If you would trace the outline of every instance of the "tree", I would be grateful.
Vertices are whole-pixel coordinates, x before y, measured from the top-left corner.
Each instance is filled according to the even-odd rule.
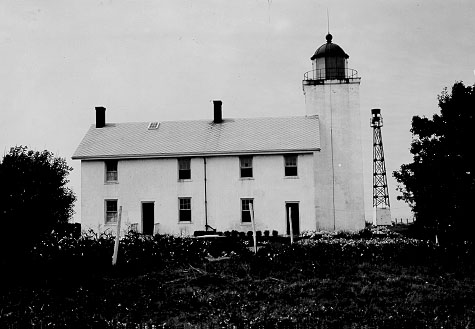
[[[417,226],[426,232],[459,239],[469,239],[474,240],[475,234],[474,208],[475,204],[475,166],[473,149],[475,144],[475,87],[466,86],[461,82],[455,82],[450,94],[446,88],[438,97],[440,114],[434,114],[432,119],[416,116],[412,117],[412,126],[411,131],[413,136],[410,151],[413,155],[413,163],[403,164],[399,171],[395,171],[393,175],[400,184],[397,189],[403,194],[397,198],[402,199],[410,205],[415,216]]]
[[[65,185],[69,182],[67,177],[72,168],[68,166],[64,159],[55,157],[48,151],[33,151],[23,146],[17,146],[11,148],[0,163],[0,219],[2,235],[1,242],[7,244],[3,246],[27,247],[44,233],[49,233],[56,227],[61,224],[67,223],[73,214],[73,204],[76,198],[73,192]]]

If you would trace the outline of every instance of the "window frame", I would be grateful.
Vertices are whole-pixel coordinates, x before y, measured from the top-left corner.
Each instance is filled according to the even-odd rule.
[[[118,199],[105,199],[104,202],[104,224],[107,225],[114,225],[117,223],[118,219],[118,212],[119,208],[118,203]],[[108,204],[114,202],[115,202],[115,210],[108,210]],[[115,214],[115,219],[113,220],[108,220],[109,216],[107,215],[110,213]]]
[[[191,158],[178,158],[177,161],[178,179],[180,181],[191,180]],[[183,172],[187,172],[189,173],[189,177],[185,178],[180,177],[180,173]],[[181,166],[183,163],[188,164],[188,169],[182,169]]]
[[[178,222],[181,223],[191,223],[192,221],[192,198],[190,197],[179,197],[178,200]],[[189,209],[182,209],[182,200],[188,200],[189,202]],[[182,220],[182,212],[185,211],[189,212],[189,219],[185,220]]]
[[[239,159],[240,179],[250,179],[254,178],[253,173],[253,156],[251,155],[249,156],[240,156]],[[246,164],[245,162],[246,160],[250,160],[250,166],[242,166]],[[250,171],[250,175],[243,175],[243,170],[246,171]]]
[[[241,216],[241,224],[247,225],[248,224],[252,224],[252,221],[250,213],[249,204],[252,204],[254,210],[254,198],[241,198],[240,200],[241,206],[240,204]],[[249,209],[244,209],[245,207],[245,201],[251,201],[247,203],[247,208]],[[247,214],[249,215],[244,216],[245,212],[249,213]],[[244,221],[245,217],[249,219],[249,220]]]
[[[294,178],[298,177],[298,155],[296,154],[288,154],[284,155],[284,176],[288,178]],[[295,158],[295,165],[288,165],[288,164],[287,160],[290,158]],[[295,173],[294,175],[288,174],[288,170],[292,170],[290,169],[295,168]]]
[[[105,183],[118,183],[118,160],[106,160],[104,161],[105,169]],[[115,165],[115,170],[109,170],[110,168],[108,167],[112,164]],[[109,174],[115,174],[113,179],[109,179]]]

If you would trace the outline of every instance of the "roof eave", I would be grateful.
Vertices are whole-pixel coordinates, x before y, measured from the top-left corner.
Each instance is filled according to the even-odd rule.
[[[302,149],[296,149],[288,150],[290,149],[274,150],[253,150],[225,152],[212,152],[202,153],[192,152],[157,154],[127,154],[105,155],[85,156],[73,155],[71,160],[94,160],[117,159],[142,159],[165,158],[190,157],[209,157],[224,156],[255,155],[271,155],[295,153],[310,153],[317,152],[321,150],[321,148],[306,148]]]

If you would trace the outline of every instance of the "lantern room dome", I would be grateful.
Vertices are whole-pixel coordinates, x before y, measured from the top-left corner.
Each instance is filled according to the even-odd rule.
[[[332,36],[331,34],[327,34],[326,38],[327,42],[318,48],[315,53],[311,58],[311,60],[315,60],[317,58],[342,57],[348,59],[349,57],[344,51],[341,47],[336,44],[332,43]]]

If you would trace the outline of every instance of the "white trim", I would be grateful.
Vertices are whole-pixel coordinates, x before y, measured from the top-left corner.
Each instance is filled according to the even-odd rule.
[[[294,166],[287,166],[286,161],[286,156],[289,156],[289,154],[285,154],[284,153],[283,158],[284,177],[285,178],[298,178],[299,168],[299,155],[297,154],[291,154],[295,156],[296,160],[296,165]],[[297,174],[295,175],[286,175],[286,168],[292,168],[295,167],[297,172]]]
[[[192,197],[188,197],[186,196],[184,197],[178,197],[178,221],[176,221],[180,224],[189,224],[193,223],[193,218],[192,209],[193,211],[192,202]],[[186,209],[181,209],[180,206],[180,200],[182,200],[183,199],[189,199],[190,203],[190,210],[189,208],[190,214],[190,220],[188,221],[181,221],[180,215],[180,211],[183,210],[188,210]]]
[[[118,199],[116,198],[105,198],[104,201],[104,217],[103,219],[104,225],[117,226],[117,222],[119,213],[119,208]],[[116,212],[115,210],[116,216],[116,220],[114,221],[107,221],[107,212],[108,214],[107,207],[107,202],[109,202],[110,201],[115,201],[116,203]]]
[[[119,160],[117,159],[105,159],[104,162],[104,183],[107,184],[118,184],[119,182],[118,178],[119,168]],[[108,171],[108,163],[112,163],[110,162],[115,162],[116,166],[116,171]],[[108,175],[108,173],[113,173],[115,172],[116,174],[116,179],[114,180],[109,180],[107,179]]]
[[[246,222],[243,221],[243,210],[244,212],[242,205],[243,207],[243,200],[251,200],[252,206],[253,204],[253,208],[255,211],[254,206],[254,197],[242,197],[244,198],[240,198],[240,221],[241,225],[248,225],[252,224],[252,221]],[[248,210],[249,212],[251,211],[249,210]]]
[[[311,154],[322,150],[319,148],[313,148],[311,149],[280,150],[262,151],[242,151],[207,153],[180,153],[158,154],[136,154],[113,155],[91,156],[73,156],[72,159],[75,160],[94,160],[117,159],[142,159],[165,158],[192,157],[238,156],[243,155],[272,155],[295,154]]]

